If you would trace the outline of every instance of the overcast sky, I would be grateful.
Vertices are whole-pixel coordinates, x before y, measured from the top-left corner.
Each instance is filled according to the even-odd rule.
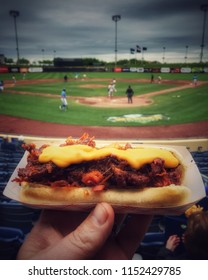
[[[32,60],[53,59],[54,57],[62,57],[67,58],[78,57],[94,57],[108,61],[114,61],[115,53],[115,22],[111,20],[113,15],[120,15],[121,19],[117,24],[117,54],[118,60],[125,58],[141,58],[143,54],[131,55],[129,50],[137,45],[148,48],[144,53],[144,59],[163,61],[163,56],[165,62],[184,61],[187,49],[187,61],[200,61],[200,47],[202,40],[202,36],[204,12],[200,10],[201,4],[208,4],[208,0],[57,0],[0,0],[0,53],[15,60],[17,57],[15,37],[14,19],[9,14],[9,10],[18,10],[20,14],[17,18],[17,28],[20,56]],[[208,60],[208,16],[207,14],[204,54],[203,61]]]

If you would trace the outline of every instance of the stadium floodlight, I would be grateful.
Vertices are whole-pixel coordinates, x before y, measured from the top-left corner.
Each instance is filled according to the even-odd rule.
[[[112,18],[113,21],[115,21],[115,68],[117,65],[117,50],[118,52],[117,47],[117,23],[120,19],[121,21],[121,16],[119,15],[113,15]]]
[[[163,47],[163,59],[162,57],[163,61],[163,65],[165,62],[165,55],[166,47]]]
[[[204,43],[205,35],[206,19],[206,15],[208,7],[208,4],[202,4],[200,7],[200,9],[204,12],[203,23],[202,37],[201,48],[200,59],[200,63],[204,62],[203,61],[203,57]]]
[[[42,51],[42,64],[44,61],[44,55],[45,49],[40,50]]]
[[[9,14],[14,18],[15,35],[16,44],[17,58],[17,64],[19,61],[19,52],[18,39],[17,28],[16,19],[19,15],[20,14],[19,11],[14,10],[10,10]]]
[[[185,55],[184,59],[185,57],[185,63],[187,63],[188,55],[188,47],[190,46],[186,45]]]

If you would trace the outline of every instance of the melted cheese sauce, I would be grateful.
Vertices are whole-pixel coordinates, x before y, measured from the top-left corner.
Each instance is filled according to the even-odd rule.
[[[156,158],[161,158],[165,160],[165,167],[171,168],[178,167],[179,163],[178,159],[171,152],[164,149],[148,147],[149,148],[142,147],[124,150],[109,146],[101,148],[94,148],[89,146],[83,145],[72,145],[70,146],[65,146],[61,147],[57,146],[49,146],[44,149],[43,150],[39,157],[39,162],[44,163],[51,161],[59,167],[63,168],[68,166],[72,164],[76,164],[85,161],[98,160],[107,156],[116,156],[118,159],[125,160],[129,163],[131,167],[137,169],[141,167],[145,164],[150,163]]]

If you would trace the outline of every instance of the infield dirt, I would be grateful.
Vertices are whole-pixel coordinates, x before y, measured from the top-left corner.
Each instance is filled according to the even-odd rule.
[[[139,127],[110,127],[88,126],[65,125],[25,119],[26,118],[19,118],[3,115],[1,115],[0,132],[6,134],[51,137],[65,137],[69,136],[78,137],[86,132],[98,139],[165,139],[192,138],[208,137],[208,121],[204,121],[195,123],[183,124],[175,125]],[[173,92],[181,89],[193,87],[192,83],[185,81],[163,81],[163,83],[168,83],[175,84],[175,87],[134,97],[134,104],[127,104],[127,99],[123,97],[114,97],[110,99],[107,97],[90,97],[86,98],[82,97],[74,97],[76,102],[88,104],[89,106],[106,107],[144,106],[151,104],[153,102],[151,97],[159,94],[164,94],[168,92]],[[31,83],[29,84],[52,82],[60,82],[60,79],[52,80],[30,80],[20,81],[17,83],[26,84]],[[13,91],[11,82],[7,82],[5,88],[9,88],[9,92],[14,92],[20,94],[34,94],[29,92],[21,92]],[[134,81],[143,82],[146,80],[131,80],[126,81],[130,83]],[[55,98],[60,97],[59,95],[49,95]],[[46,94],[39,93],[38,95],[46,96]],[[90,79],[88,85],[92,86]],[[204,82],[200,82],[199,85],[204,84]],[[97,78],[96,81],[100,81]]]

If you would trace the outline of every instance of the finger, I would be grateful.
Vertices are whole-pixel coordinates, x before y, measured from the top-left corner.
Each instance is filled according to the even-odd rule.
[[[170,235],[170,240],[174,241],[177,240],[178,236],[177,238],[177,235],[172,235],[171,237]]]
[[[127,214],[116,214],[115,216],[113,229],[112,232],[112,236],[116,236],[121,229],[124,225],[125,220],[127,216]]]
[[[58,232],[59,232],[64,236],[68,234],[77,228],[77,226],[83,222],[89,214],[82,212],[67,211],[59,210],[44,210],[40,218],[40,226],[42,229],[46,227],[48,228],[52,228]]]
[[[87,213],[75,212],[71,211],[47,210],[42,210],[40,217],[29,234],[28,234],[27,238],[21,247],[18,253],[18,259],[29,259],[33,258],[40,259],[48,258],[48,249],[53,248],[54,244],[58,244],[63,238],[77,228],[83,221],[87,217]]]
[[[90,214],[83,222],[80,226],[79,226],[72,232],[63,238],[61,241],[46,252],[44,258],[49,259],[90,259],[103,245],[111,232],[114,220],[114,212],[111,206],[106,203],[99,203],[95,208]]]
[[[147,231],[152,219],[152,215],[132,215],[127,221],[125,225],[118,234],[116,238],[117,242],[119,243],[121,248],[122,248],[128,259],[132,259],[133,255],[141,242],[144,236]]]

